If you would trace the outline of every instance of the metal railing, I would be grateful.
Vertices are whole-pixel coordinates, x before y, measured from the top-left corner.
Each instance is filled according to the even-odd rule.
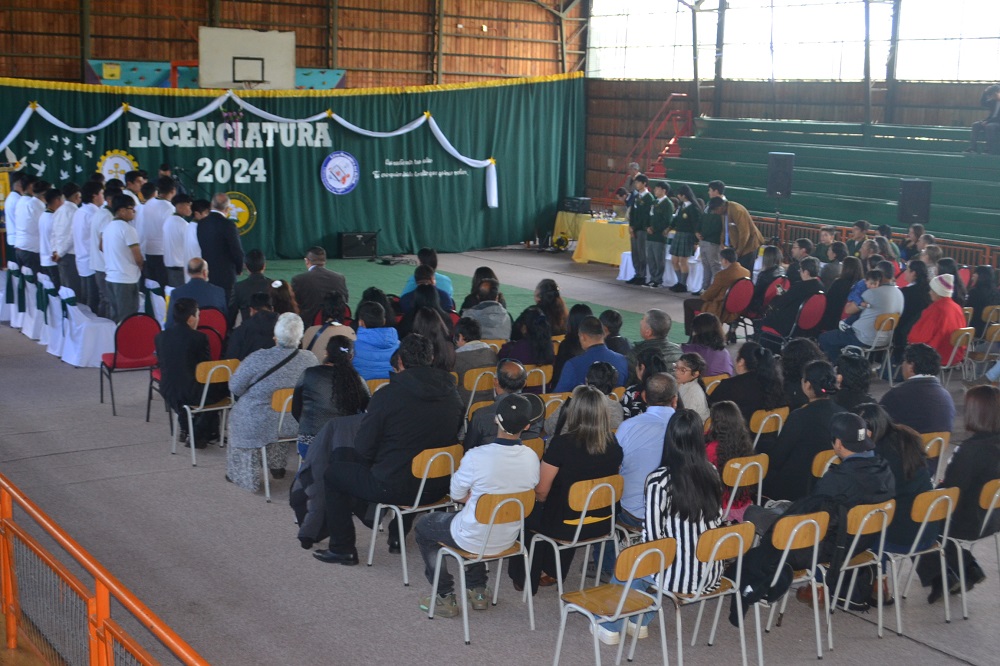
[[[4,476],[0,475],[0,596],[6,624],[6,648],[16,649],[21,635],[50,663],[90,666],[138,665],[153,666],[160,663],[150,652],[162,652],[182,664],[207,666],[208,662],[173,631],[131,592]],[[68,555],[67,563],[42,544],[31,532],[43,533]],[[120,623],[148,630],[149,634],[137,638],[135,631],[126,631]],[[70,568],[77,568],[91,577],[90,585],[84,583]],[[28,520],[15,519],[15,507],[19,518],[23,513]],[[119,619],[112,619],[113,607]]]

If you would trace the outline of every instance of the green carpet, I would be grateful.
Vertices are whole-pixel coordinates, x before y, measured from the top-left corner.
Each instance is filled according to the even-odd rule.
[[[338,260],[328,263],[329,268],[345,275],[351,295],[350,306],[355,309],[365,288],[377,286],[388,294],[398,294],[414,269],[414,265],[401,264],[393,266],[386,266],[364,260]],[[526,308],[534,304],[533,290],[505,285],[500,285],[510,314],[515,318]],[[288,280],[305,269],[302,260],[275,260],[268,262],[265,273],[271,278]],[[623,318],[621,334],[633,343],[640,340],[639,329],[642,313],[619,310]],[[460,306],[462,301],[471,288],[471,275],[462,275],[450,272],[443,272],[453,280],[456,305]],[[596,316],[608,307],[590,302],[566,298],[567,308],[579,302],[589,305]],[[676,326],[671,331],[670,339],[678,343],[687,341],[680,327]]]

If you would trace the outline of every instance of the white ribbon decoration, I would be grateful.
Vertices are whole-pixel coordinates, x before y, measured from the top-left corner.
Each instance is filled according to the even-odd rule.
[[[220,108],[230,98],[241,108],[263,119],[283,123],[298,123],[315,122],[329,118],[348,130],[364,136],[375,138],[389,138],[406,134],[428,123],[432,133],[443,149],[451,156],[470,167],[486,169],[486,196],[488,208],[498,208],[498,182],[496,165],[493,159],[477,160],[464,156],[457,151],[441,130],[429,112],[424,114],[396,130],[387,132],[377,132],[358,127],[340,116],[326,111],[301,119],[285,118],[268,112],[242,99],[230,90],[215,99],[199,111],[184,116],[171,118],[130,106],[127,112],[147,120],[166,122],[183,122],[192,121],[205,116]],[[17,122],[0,144],[0,150],[5,149],[26,126],[32,113],[36,112],[49,122],[62,130],[82,134],[104,129],[126,113],[125,105],[118,108],[99,124],[88,128],[74,128],[54,116],[39,104],[35,103],[25,108]]]

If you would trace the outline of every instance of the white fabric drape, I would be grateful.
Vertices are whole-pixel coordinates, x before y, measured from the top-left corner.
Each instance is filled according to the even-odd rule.
[[[486,195],[488,208],[498,208],[498,184],[496,164],[494,159],[478,160],[461,155],[449,141],[429,112],[393,131],[379,132],[364,129],[329,111],[325,111],[301,119],[287,118],[270,113],[241,98],[230,90],[216,98],[200,110],[181,117],[168,117],[124,104],[113,112],[99,124],[88,128],[78,128],[70,126],[36,103],[32,103],[24,110],[16,123],[0,144],[0,151],[9,146],[25,127],[32,113],[37,113],[51,124],[65,131],[82,134],[100,130],[110,125],[127,113],[148,120],[163,122],[184,122],[196,120],[217,110],[230,99],[241,108],[265,120],[283,123],[315,122],[329,118],[346,129],[361,135],[376,138],[386,138],[399,136],[411,132],[427,123],[436,140],[447,153],[467,166],[486,169]]]

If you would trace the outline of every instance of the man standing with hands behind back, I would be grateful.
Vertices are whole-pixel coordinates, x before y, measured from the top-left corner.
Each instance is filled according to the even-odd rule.
[[[230,200],[226,193],[222,192],[214,194],[211,203],[211,213],[197,224],[197,237],[202,256],[212,268],[209,281],[223,289],[227,299],[231,296],[238,275],[242,273],[244,262],[244,254],[236,225],[228,216]]]
[[[641,173],[634,177],[635,194],[632,204],[629,209],[629,228],[631,240],[631,250],[633,266],[635,270],[635,276],[627,283],[637,285],[645,285],[647,265],[646,260],[646,244],[647,228],[650,223],[650,211],[655,201],[654,197],[647,189],[648,178]]]

